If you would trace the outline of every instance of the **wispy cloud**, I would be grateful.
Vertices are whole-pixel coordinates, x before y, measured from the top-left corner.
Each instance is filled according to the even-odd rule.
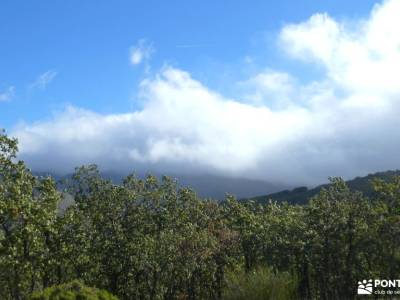
[[[5,91],[0,93],[0,102],[3,102],[10,101],[14,96],[15,89],[14,86],[9,86]]]
[[[138,65],[142,63],[143,62],[147,62],[155,51],[155,49],[153,45],[145,39],[140,39],[137,44],[130,49],[130,61],[132,65]]]
[[[31,89],[38,88],[43,90],[54,80],[57,75],[57,72],[53,70],[49,70],[39,75],[35,81],[29,85],[30,90]]]

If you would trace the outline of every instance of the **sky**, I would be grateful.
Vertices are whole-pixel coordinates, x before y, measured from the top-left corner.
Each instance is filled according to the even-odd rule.
[[[2,0],[0,6],[0,127],[19,139],[20,155],[33,170],[69,173],[79,164],[96,163],[105,171],[151,171],[165,173],[208,174],[259,179],[294,184],[314,184],[326,181],[329,176],[354,177],[377,171],[400,168],[399,148],[400,144],[400,43],[399,27],[400,0],[374,1],[312,1],[109,1],[42,1]]]

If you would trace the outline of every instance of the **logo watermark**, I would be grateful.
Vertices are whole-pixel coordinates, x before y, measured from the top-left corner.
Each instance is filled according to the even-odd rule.
[[[358,283],[357,294],[361,295],[365,295],[372,294],[373,292],[373,282],[371,278],[370,280],[366,280],[360,281]]]
[[[367,280],[365,279],[361,281],[358,281],[357,290],[357,294],[360,295],[400,295],[400,279],[391,280],[387,279],[377,279],[373,280],[371,279]]]

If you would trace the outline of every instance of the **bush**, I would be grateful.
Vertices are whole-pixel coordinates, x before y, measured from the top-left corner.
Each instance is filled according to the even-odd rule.
[[[50,287],[41,292],[36,292],[31,295],[29,299],[32,300],[118,300],[118,298],[112,295],[108,292],[104,290],[100,290],[95,288],[88,287],[84,285],[80,282],[75,280],[69,283],[64,284]]]
[[[277,273],[268,268],[260,268],[246,273],[242,270],[235,272],[231,272],[227,274],[226,287],[224,291],[223,298],[225,300],[245,300],[249,299],[256,300],[266,300],[271,299],[278,300],[297,299],[297,293],[298,283],[296,278],[290,274],[286,272]]]

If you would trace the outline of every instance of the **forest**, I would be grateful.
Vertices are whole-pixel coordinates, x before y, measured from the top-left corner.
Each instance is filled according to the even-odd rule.
[[[374,192],[367,197],[360,192],[351,190],[341,178],[331,178],[331,185],[323,188],[303,205],[272,201],[261,204],[253,201],[239,201],[229,194],[223,202],[199,198],[194,190],[179,187],[176,181],[168,177],[160,179],[150,175],[142,179],[132,175],[127,176],[121,185],[102,178],[96,165],[78,167],[70,180],[61,189],[51,177],[35,177],[23,161],[18,160],[18,141],[0,131],[0,299],[76,299],[49,295],[55,286],[64,287],[70,283],[87,286],[105,292],[97,298],[78,298],[83,299],[314,299],[352,299],[357,297],[357,282],[366,279],[400,279],[400,177],[395,176],[388,180],[375,179],[370,182]],[[75,200],[67,206],[61,206],[68,192]]]

